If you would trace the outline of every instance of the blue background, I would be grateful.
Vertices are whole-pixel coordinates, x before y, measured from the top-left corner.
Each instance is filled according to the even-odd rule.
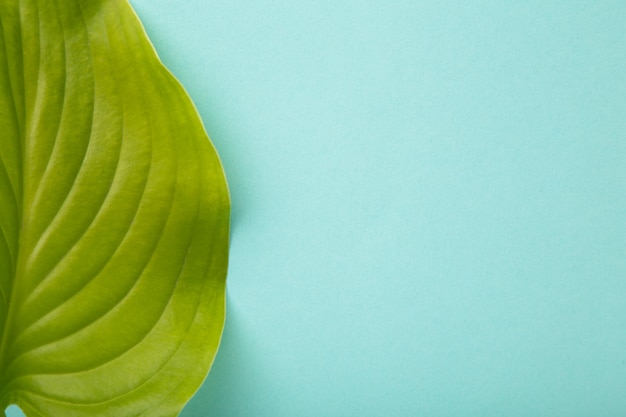
[[[626,416],[626,29],[625,1],[577,1],[255,0],[133,0],[134,5],[164,62],[188,89],[221,156],[231,188],[233,212],[227,319],[223,342],[210,376],[183,412],[182,417],[485,416]]]

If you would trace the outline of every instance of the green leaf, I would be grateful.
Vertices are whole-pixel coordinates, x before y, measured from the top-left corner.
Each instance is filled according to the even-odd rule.
[[[162,65],[127,0],[0,0],[0,335],[0,408],[15,402],[30,416],[176,416],[204,379],[213,360],[223,328],[229,225],[229,196],[223,170],[194,107],[181,86]]]

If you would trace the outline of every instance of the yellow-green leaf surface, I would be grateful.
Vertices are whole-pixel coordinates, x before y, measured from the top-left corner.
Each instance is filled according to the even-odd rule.
[[[0,0],[0,335],[0,407],[18,403],[28,416],[176,416],[207,374],[215,354],[223,326],[229,219],[228,192],[221,164],[186,93],[158,59],[140,23],[127,0]]]

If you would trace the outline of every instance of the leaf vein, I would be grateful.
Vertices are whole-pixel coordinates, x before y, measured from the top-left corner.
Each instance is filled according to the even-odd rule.
[[[60,28],[61,37],[63,38],[63,62],[62,66],[64,70],[63,80],[61,88],[63,92],[61,97],[62,101],[60,114],[57,125],[50,154],[48,155],[43,173],[37,181],[37,185],[34,185],[34,195],[33,202],[37,202],[41,197],[42,192],[41,185],[43,179],[49,176],[50,163],[57,148],[60,130],[61,128],[61,122],[65,116],[67,105],[66,107],[67,91],[67,48],[66,37],[60,17],[56,1],[50,2],[55,5],[56,12],[55,15]],[[42,66],[40,63],[37,75],[36,85],[39,86],[39,77],[41,76]],[[41,23],[42,19],[38,18],[39,29],[38,33],[41,39]],[[36,100],[42,94],[38,87],[36,95]],[[40,60],[41,58],[41,41],[39,42]]]

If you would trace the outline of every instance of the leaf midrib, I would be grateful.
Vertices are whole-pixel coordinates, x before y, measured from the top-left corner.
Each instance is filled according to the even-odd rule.
[[[10,287],[8,294],[4,294],[5,298],[7,311],[2,326],[2,332],[0,344],[0,404],[3,408],[7,406],[6,379],[6,372],[7,367],[6,356],[11,327],[9,325],[12,321],[15,314],[15,307],[12,301],[15,297],[16,289],[15,282],[19,269],[19,256],[22,244],[21,233],[24,227],[23,209],[24,205],[23,179],[25,174],[25,82],[22,35],[21,10],[17,2],[12,2],[8,7],[13,7],[13,13],[4,13],[0,18],[0,29],[3,33],[3,47],[5,51],[8,82],[11,87],[11,100],[13,104],[13,117],[19,136],[16,142],[19,146],[19,152],[17,186],[11,181],[11,177],[7,171],[7,177],[12,187],[19,225],[17,240],[15,244],[15,253],[11,253],[12,261],[12,276],[9,281]],[[14,35],[19,36],[19,50],[23,52],[21,57],[10,53],[7,43],[7,34],[5,20],[8,16],[17,27],[8,26],[14,30]],[[15,85],[19,83],[15,74],[15,66],[19,67],[17,73],[21,75],[22,90],[16,89]],[[7,170],[7,166],[2,159],[3,168]],[[21,107],[17,105],[19,100]]]

